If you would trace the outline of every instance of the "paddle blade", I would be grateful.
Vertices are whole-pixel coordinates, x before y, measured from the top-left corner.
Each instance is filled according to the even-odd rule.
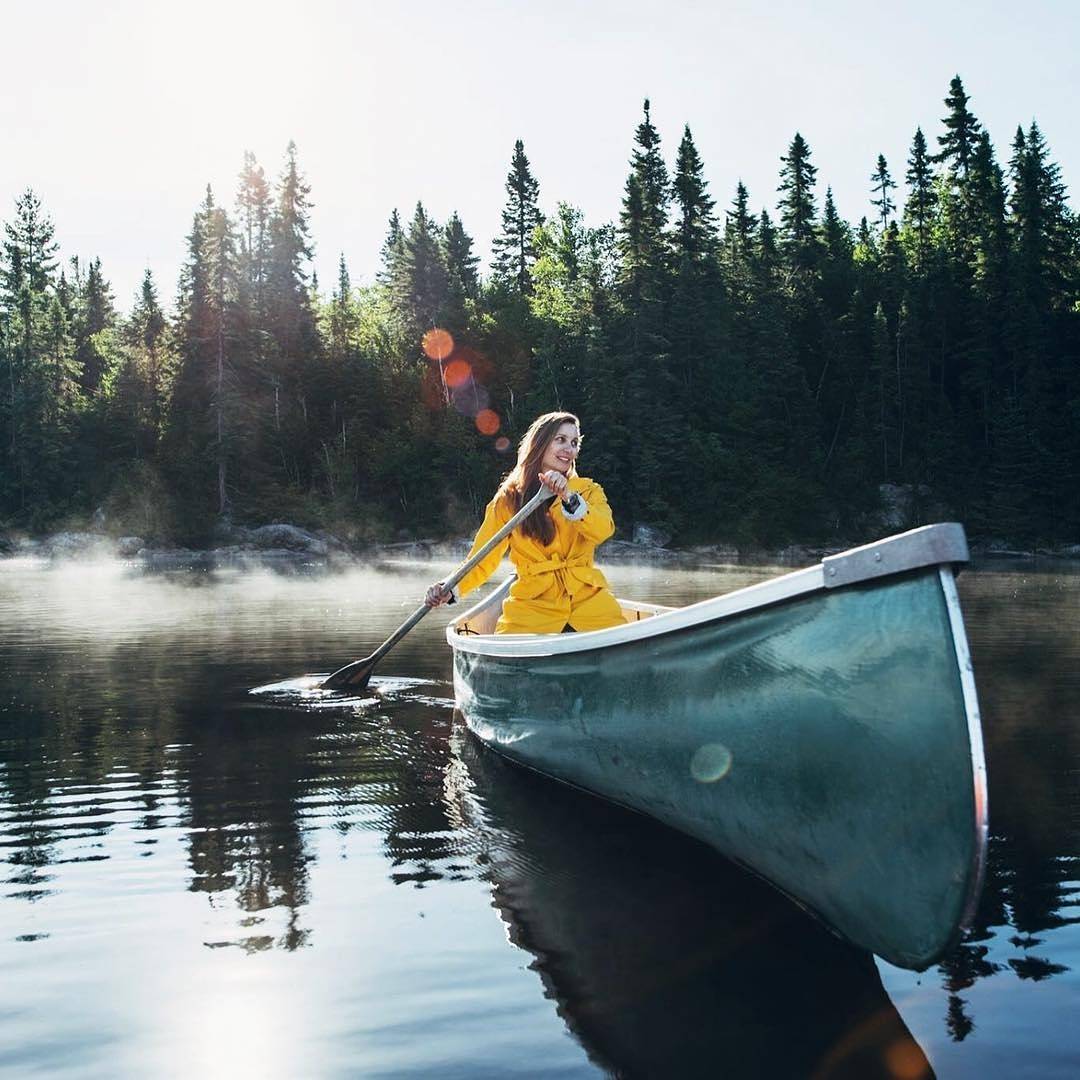
[[[376,661],[374,657],[368,657],[353,662],[332,673],[321,684],[321,689],[332,690],[350,689],[354,690],[363,689],[367,684],[375,666]]]

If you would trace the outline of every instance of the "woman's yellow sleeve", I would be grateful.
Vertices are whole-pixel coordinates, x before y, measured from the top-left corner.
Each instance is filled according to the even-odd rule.
[[[509,545],[509,537],[506,537],[475,567],[454,588],[455,597],[463,597],[488,580],[498,567]],[[495,496],[487,506],[484,519],[477,533],[468,557],[470,558],[491,539],[509,519],[510,515],[504,501],[500,496]]]
[[[615,528],[612,513],[604,492],[599,484],[595,483],[579,493],[587,508],[581,517],[581,507],[576,514],[569,514],[564,511],[564,517],[575,524],[580,531],[594,544],[599,544],[612,536]]]

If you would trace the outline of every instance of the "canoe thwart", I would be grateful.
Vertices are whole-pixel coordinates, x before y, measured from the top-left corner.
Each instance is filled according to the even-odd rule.
[[[969,551],[963,526],[957,523],[941,523],[921,527],[822,559],[825,588],[834,588],[933,565],[965,563],[969,561]]]

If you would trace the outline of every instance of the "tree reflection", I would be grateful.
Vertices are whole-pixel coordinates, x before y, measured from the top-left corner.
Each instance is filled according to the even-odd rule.
[[[1080,871],[1080,837],[1064,808],[1080,802],[1080,776],[1074,765],[1080,758],[1080,689],[1068,673],[1080,670],[1080,633],[1076,619],[1080,577],[1006,572],[962,575],[960,581],[981,705],[990,789],[991,832],[985,886],[973,923],[965,938],[938,966],[948,998],[946,1026],[952,1039],[962,1041],[976,1026],[960,993],[981,980],[1008,970],[1023,980],[1041,980],[1069,971],[1067,966],[1027,951],[1053,943],[1053,931],[1079,920],[1062,913],[1074,905],[1075,881]],[[1003,964],[989,960],[987,942],[1003,936],[1007,927],[1017,931],[1005,939],[1022,953]]]

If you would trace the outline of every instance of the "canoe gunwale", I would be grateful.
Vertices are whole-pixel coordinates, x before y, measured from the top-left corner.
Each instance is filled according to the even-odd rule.
[[[512,578],[449,623],[446,629],[447,640],[453,650],[505,657],[538,657],[593,650],[637,641],[757,610],[766,606],[838,587],[876,581],[935,565],[946,569],[967,562],[968,552],[963,526],[953,522],[922,527],[829,557],[815,565],[692,604],[655,613],[648,618],[610,628],[573,634],[523,635],[465,634],[458,629],[490,606],[502,600],[510,586]],[[645,610],[654,610],[654,605],[627,605]]]
[[[825,587],[832,588],[858,583],[929,565],[956,565],[968,562],[970,557],[963,527],[957,523],[941,523],[921,527],[827,557],[822,560]]]

